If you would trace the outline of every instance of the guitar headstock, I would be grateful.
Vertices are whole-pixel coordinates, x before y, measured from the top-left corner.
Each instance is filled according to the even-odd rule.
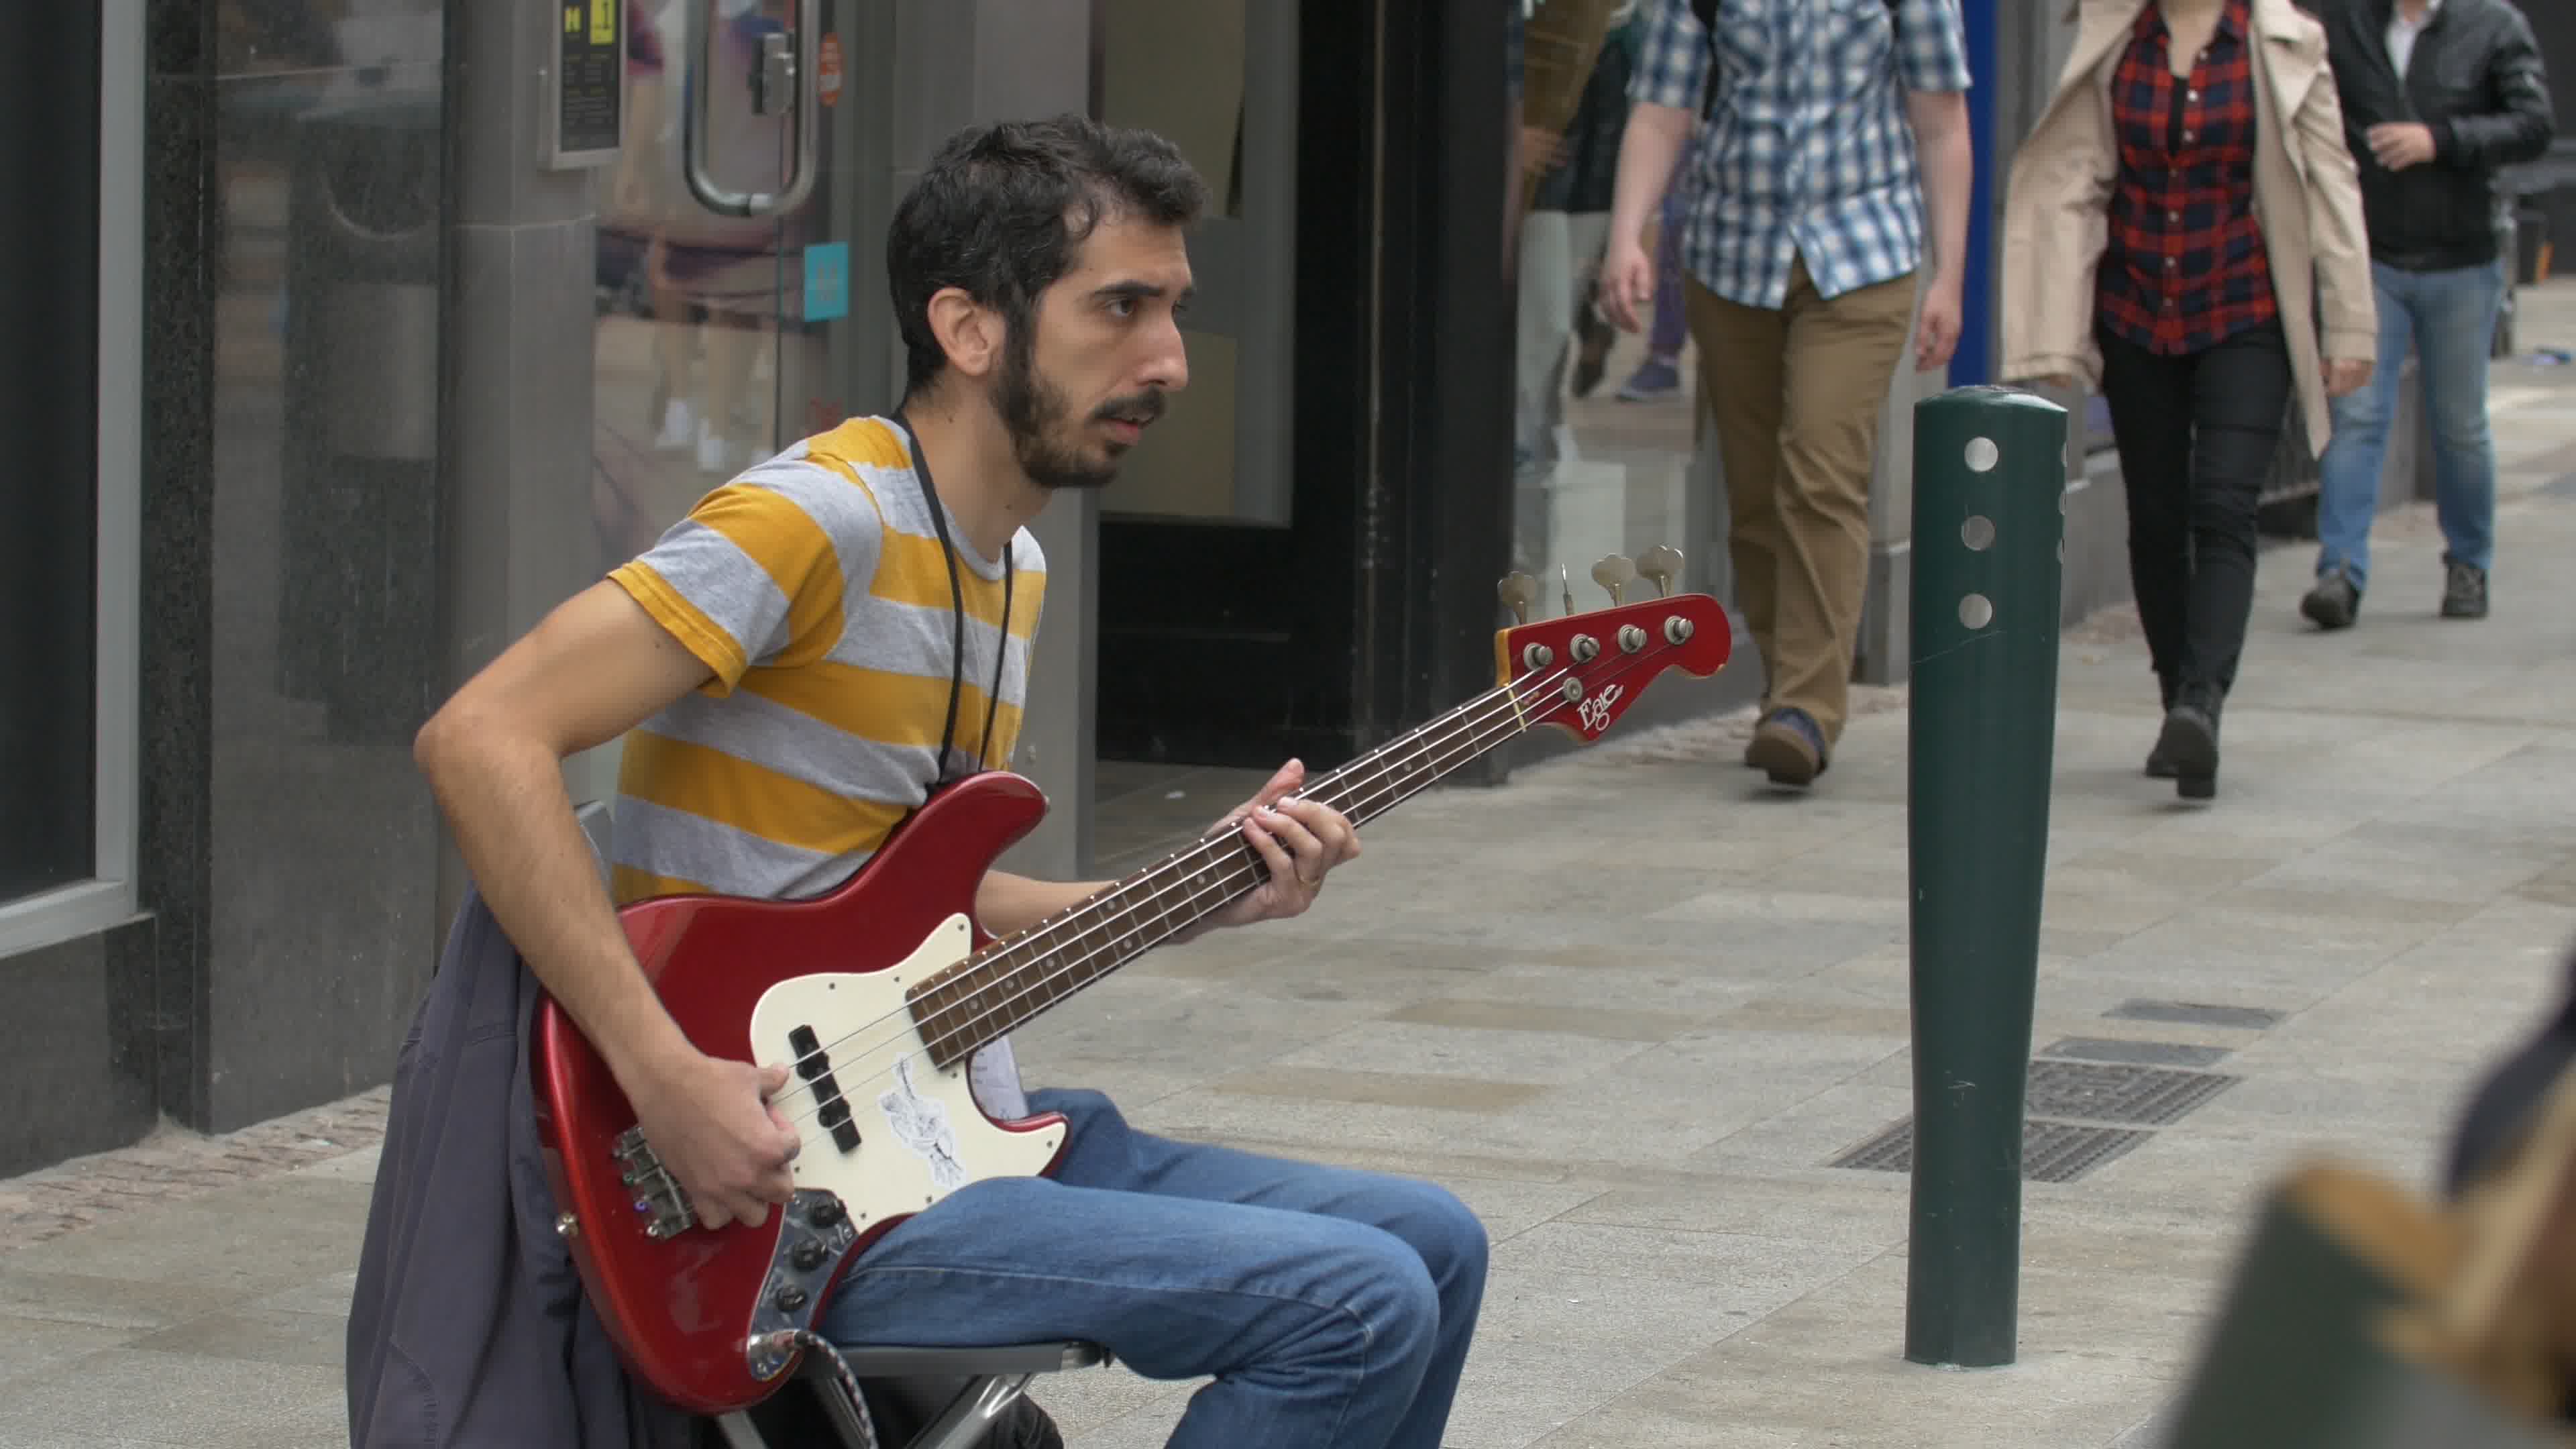
[[[1712,596],[1669,592],[1682,563],[1678,550],[1658,546],[1634,561],[1614,554],[1595,565],[1592,578],[1612,597],[1612,607],[1575,615],[1570,584],[1559,569],[1567,615],[1553,620],[1530,620],[1529,612],[1539,599],[1539,584],[1527,574],[1513,573],[1498,585],[1498,594],[1520,622],[1496,634],[1498,684],[1512,688],[1528,725],[1552,724],[1587,743],[1600,739],[1653,680],[1674,667],[1699,678],[1713,675],[1729,661],[1733,629],[1723,606]],[[1623,597],[1640,577],[1654,581],[1658,596],[1630,603]]]

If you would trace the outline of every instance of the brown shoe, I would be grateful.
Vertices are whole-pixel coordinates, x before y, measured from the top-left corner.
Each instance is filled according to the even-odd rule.
[[[1806,787],[1828,767],[1820,729],[1805,711],[1787,707],[1767,717],[1757,728],[1747,750],[1746,763],[1764,770],[1772,783]]]

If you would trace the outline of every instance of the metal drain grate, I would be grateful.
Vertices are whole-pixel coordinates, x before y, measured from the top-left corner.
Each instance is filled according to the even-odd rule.
[[[2039,1121],[2026,1123],[2024,1136],[2023,1175],[2026,1179],[2056,1183],[2071,1182],[2147,1141],[2154,1134],[2143,1130]]]
[[[2064,1038],[2043,1049],[2042,1056],[2129,1064],[2190,1067],[2208,1067],[2230,1055],[2230,1049],[2188,1044],[2088,1038]]]
[[[2021,1172],[2023,1179],[2056,1183],[2072,1182],[2131,1150],[2155,1134],[2145,1130],[2039,1120],[2024,1121]],[[1846,1169],[1909,1172],[1913,1166],[1914,1122],[1910,1116],[1831,1162],[1828,1166]]]
[[[2194,1025],[2265,1030],[2279,1023],[2286,1014],[2275,1010],[2170,1001],[2133,999],[2105,1013],[2106,1017]]]
[[[2028,1075],[2027,1111],[2031,1116],[2168,1125],[2243,1079],[2234,1076],[2152,1067],[2051,1059],[2031,1062]]]

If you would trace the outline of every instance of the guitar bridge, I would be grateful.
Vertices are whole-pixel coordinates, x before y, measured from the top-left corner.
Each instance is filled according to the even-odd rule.
[[[657,1155],[646,1141],[639,1124],[620,1135],[612,1155],[622,1166],[621,1181],[634,1193],[633,1206],[637,1213],[647,1215],[646,1235],[656,1240],[668,1239],[695,1225],[694,1213],[680,1185],[660,1163]]]

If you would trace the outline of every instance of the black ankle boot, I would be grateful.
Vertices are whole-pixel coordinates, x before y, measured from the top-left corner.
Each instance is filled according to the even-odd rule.
[[[2214,687],[2188,683],[2176,691],[2174,702],[2167,712],[2154,753],[2172,768],[2179,798],[2201,800],[2215,797],[2219,756],[2219,722],[2222,696]]]
[[[2144,769],[2145,776],[2152,779],[2175,779],[2176,772],[2172,761],[2165,752],[2162,733],[2146,759]],[[2174,706],[2179,686],[2172,675],[2158,674],[2162,708],[2170,712]]]

